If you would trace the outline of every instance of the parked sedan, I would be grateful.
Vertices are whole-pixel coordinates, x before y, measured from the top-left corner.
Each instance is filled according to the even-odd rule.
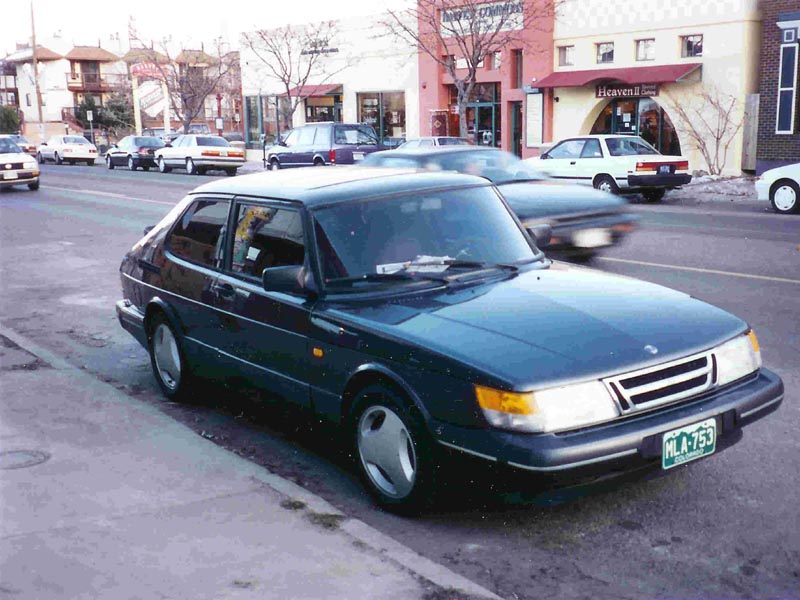
[[[155,152],[166,145],[160,138],[148,136],[126,136],[116,144],[112,145],[106,153],[105,160],[108,169],[113,169],[117,166],[126,165],[130,171],[134,171],[140,168],[146,171],[157,166],[155,160]]]
[[[30,190],[37,190],[39,186],[39,168],[33,157],[23,151],[9,137],[0,137],[0,189],[11,187],[17,185],[27,185]]]
[[[74,164],[79,162],[83,162],[90,166],[94,164],[97,157],[97,147],[84,137],[75,135],[57,135],[51,137],[47,142],[40,145],[37,152],[37,158],[39,163],[44,164],[47,160],[51,160],[60,165],[63,163]]]
[[[220,136],[185,134],[179,136],[172,142],[159,149],[155,152],[156,162],[161,173],[169,173],[173,168],[185,169],[189,175],[203,174],[209,170],[222,170],[229,176],[236,175],[237,169],[245,163],[245,155],[244,151],[232,147],[229,142]]]
[[[800,162],[768,170],[759,177],[755,183],[755,188],[758,200],[769,201],[777,213],[788,214],[800,212]]]
[[[552,478],[555,485],[642,470],[668,471],[715,454],[741,439],[741,428],[777,409],[784,395],[781,378],[763,367],[756,336],[743,320],[690,296],[649,283],[546,260],[494,187],[484,179],[460,174],[346,167],[263,173],[210,183],[193,191],[126,253],[121,265],[123,299],[115,305],[120,323],[149,351],[156,380],[167,398],[193,400],[206,393],[199,376],[250,382],[271,395],[341,427],[354,450],[357,468],[369,490],[384,507],[407,510],[423,508],[436,496],[439,460],[446,451],[517,469],[520,478]],[[548,234],[544,227],[537,238],[544,244]],[[711,468],[731,468],[729,463],[717,462]]]
[[[35,157],[37,153],[36,145],[28,140],[25,136],[17,134],[1,134],[0,138],[10,139],[12,141],[25,153]]]
[[[689,161],[686,157],[663,155],[639,136],[619,135],[588,135],[561,140],[538,158],[526,159],[555,178],[567,182],[592,186],[603,191],[616,194],[639,193],[648,201],[656,202],[662,199],[665,192],[690,182],[692,177],[689,171]],[[547,161],[546,165],[539,161]]]
[[[432,170],[447,170],[483,176],[496,184],[511,207],[526,227],[538,224],[550,224],[553,235],[548,251],[563,257],[587,259],[600,249],[622,241],[625,235],[632,230],[637,217],[627,210],[628,203],[624,199],[599,191],[558,184],[547,180],[544,175],[510,153],[497,149],[475,146],[454,146],[445,148],[400,149],[375,153],[365,159],[363,166],[414,167]]]

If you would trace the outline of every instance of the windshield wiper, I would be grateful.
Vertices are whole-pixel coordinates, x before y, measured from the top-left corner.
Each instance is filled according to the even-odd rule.
[[[414,272],[414,267],[439,266],[462,268],[485,269],[496,268],[500,268],[508,270],[517,271],[518,267],[514,264],[500,263],[495,263],[480,261],[473,261],[454,259],[439,260],[419,262],[412,262],[400,272]]]

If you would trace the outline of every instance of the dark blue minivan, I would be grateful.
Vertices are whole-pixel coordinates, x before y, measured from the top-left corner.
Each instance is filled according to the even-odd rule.
[[[360,161],[368,154],[383,149],[374,130],[370,125],[327,122],[318,122],[291,129],[276,145],[265,147],[263,160],[265,168],[276,170],[283,168],[309,166],[319,166],[339,164],[351,165]]]

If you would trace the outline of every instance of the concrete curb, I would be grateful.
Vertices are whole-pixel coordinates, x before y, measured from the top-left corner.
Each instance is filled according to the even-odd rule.
[[[352,539],[364,545],[417,577],[445,590],[454,590],[468,595],[472,598],[485,598],[495,600],[503,600],[499,596],[442,565],[430,560],[361,521],[349,518],[325,500],[302,487],[271,472],[217,445],[221,452],[229,453],[231,460],[237,461],[239,470],[287,498],[302,503],[310,513],[333,516],[341,518],[339,529]],[[114,386],[96,378],[20,334],[0,324],[0,335],[5,337],[27,352],[44,361],[56,370],[67,371],[77,379],[85,379],[88,385],[106,389],[108,393],[106,400],[135,403],[136,408],[153,417],[172,420],[155,407],[138,402]],[[186,426],[173,421],[173,425],[182,427]]]

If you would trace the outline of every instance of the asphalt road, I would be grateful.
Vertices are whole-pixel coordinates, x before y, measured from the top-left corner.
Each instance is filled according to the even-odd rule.
[[[189,407],[163,402],[152,377],[146,352],[117,324],[113,304],[119,297],[118,261],[147,225],[155,224],[188,190],[212,177],[107,170],[103,167],[46,166],[38,193],[22,188],[0,194],[0,319],[4,325],[27,336],[146,403],[153,403],[204,436],[302,485],[410,547],[510,599],[563,598],[800,598],[800,460],[798,392],[800,379],[800,216],[779,216],[755,202],[699,202],[632,205],[641,216],[641,226],[623,245],[605,252],[592,266],[674,287],[746,318],[759,335],[764,363],[782,376],[788,393],[779,412],[747,428],[742,442],[725,452],[655,479],[635,482],[555,504],[529,498],[510,481],[497,493],[471,481],[470,465],[454,464],[463,471],[451,481],[453,502],[445,511],[415,519],[400,518],[377,510],[362,489],[330,434],[274,407],[262,408],[251,395],[220,386],[199,406]]]

